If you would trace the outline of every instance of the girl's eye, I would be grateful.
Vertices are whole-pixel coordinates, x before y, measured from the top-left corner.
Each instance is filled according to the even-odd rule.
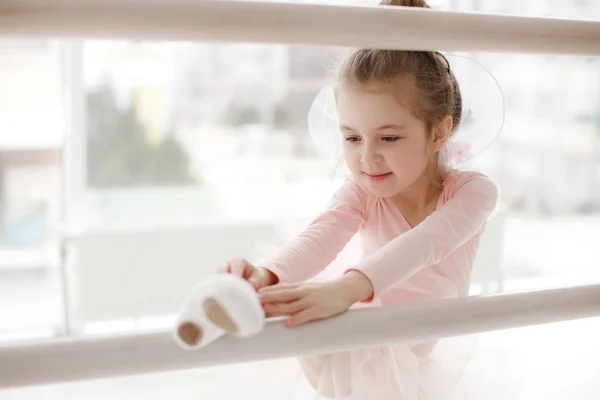
[[[381,139],[387,142],[394,142],[400,139],[400,137],[390,136],[386,136]]]
[[[348,136],[350,137],[346,137],[345,140],[347,142],[356,142],[360,140],[358,137],[352,136]]]

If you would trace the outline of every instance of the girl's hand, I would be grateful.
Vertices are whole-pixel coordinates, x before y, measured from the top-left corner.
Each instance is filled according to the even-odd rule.
[[[278,277],[268,270],[264,268],[257,267],[246,260],[237,258],[231,260],[217,269],[217,273],[231,273],[244,279],[250,283],[257,291],[268,286],[275,285],[278,281]]]
[[[288,327],[297,326],[315,320],[327,318],[346,312],[355,302],[370,298],[372,294],[372,286],[369,280],[361,272],[351,271],[338,280],[324,283],[306,283],[287,285],[277,285],[264,288],[258,292],[265,311],[269,316],[291,316],[284,322]]]

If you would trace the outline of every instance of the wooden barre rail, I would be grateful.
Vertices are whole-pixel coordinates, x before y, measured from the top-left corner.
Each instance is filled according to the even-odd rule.
[[[219,0],[7,0],[0,2],[0,37],[116,38],[146,40],[254,42],[267,43],[366,47],[408,50],[426,50],[600,55],[600,22],[452,12],[411,8],[372,6],[350,6]]]
[[[184,351],[175,344],[170,332],[162,332],[101,337],[69,338],[13,345],[0,345],[0,388],[120,376],[270,359],[349,350],[423,339],[433,339],[600,316],[600,284],[594,284],[539,291],[455,299],[400,307],[390,307],[356,310],[331,319],[315,322],[296,328],[286,328],[279,319],[270,321],[262,333],[248,339],[223,338],[203,349],[194,352]]]

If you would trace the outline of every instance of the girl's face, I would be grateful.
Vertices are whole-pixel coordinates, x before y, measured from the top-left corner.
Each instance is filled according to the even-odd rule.
[[[443,145],[443,141],[438,139],[432,140],[424,121],[420,120],[395,99],[390,90],[366,90],[356,85],[342,84],[338,86],[337,100],[340,128],[342,136],[345,160],[354,177],[377,197],[391,197],[403,192],[424,177],[433,163],[435,154]]]

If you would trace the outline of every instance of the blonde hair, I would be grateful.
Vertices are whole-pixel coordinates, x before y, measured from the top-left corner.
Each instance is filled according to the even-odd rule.
[[[352,49],[342,62],[338,72],[338,81],[346,83],[357,83],[362,85],[383,84],[400,85],[402,93],[410,93],[412,96],[402,96],[401,101],[408,102],[407,107],[414,112],[415,116],[425,122],[428,132],[433,136],[433,126],[447,116],[452,116],[452,135],[460,125],[462,110],[462,99],[458,83],[451,70],[447,60],[440,52],[405,51],[373,49]],[[430,8],[425,0],[383,0],[378,4],[389,6],[400,6]],[[443,166],[438,166],[439,155],[434,160],[436,169]]]

